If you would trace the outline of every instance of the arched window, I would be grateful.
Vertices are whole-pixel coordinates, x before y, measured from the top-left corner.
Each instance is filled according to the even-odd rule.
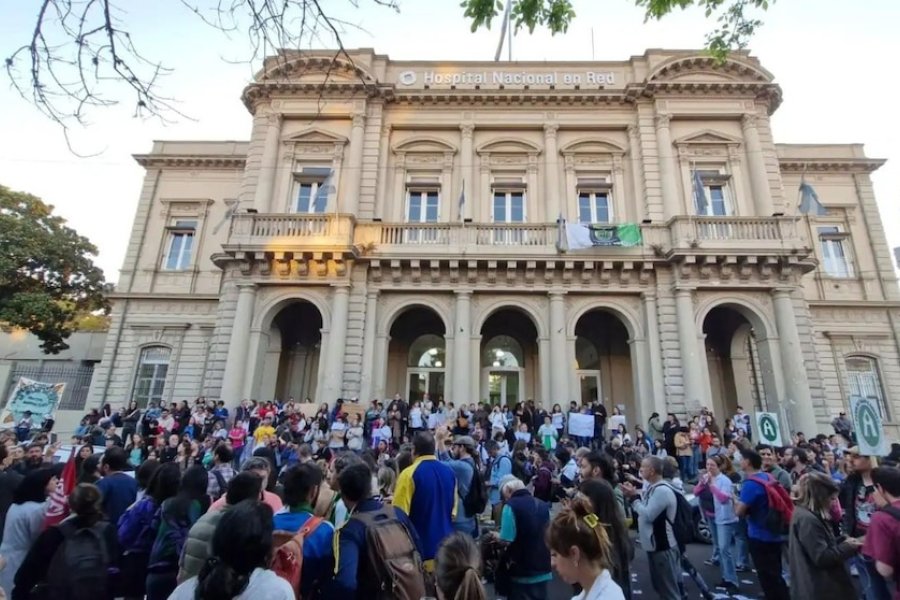
[[[889,418],[879,374],[876,360],[866,356],[848,356],[845,360],[848,387],[850,396],[867,398],[877,405],[881,416],[885,421]]]
[[[514,337],[503,335],[498,335],[489,340],[485,346],[482,358],[482,366],[486,367],[503,368],[521,368],[524,364],[524,354],[520,343]]]
[[[446,361],[445,354],[445,341],[442,336],[431,334],[427,334],[418,337],[410,346],[408,361],[408,367],[419,368],[433,368],[440,369],[445,368]]]
[[[167,346],[149,346],[142,349],[138,363],[132,395],[132,399],[136,401],[140,407],[146,407],[151,402],[162,402],[171,351]]]

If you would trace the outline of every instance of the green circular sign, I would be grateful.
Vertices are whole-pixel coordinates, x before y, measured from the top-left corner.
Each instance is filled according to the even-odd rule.
[[[775,442],[778,438],[778,425],[776,420],[768,414],[761,416],[759,420],[760,436],[769,443]]]
[[[880,446],[882,432],[879,426],[880,419],[875,409],[869,400],[865,399],[861,399],[857,401],[855,419],[858,435],[862,436],[867,445],[874,448]]]

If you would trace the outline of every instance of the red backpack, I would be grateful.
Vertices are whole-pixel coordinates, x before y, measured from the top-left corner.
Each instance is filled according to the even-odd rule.
[[[794,505],[788,493],[773,476],[766,479],[756,476],[747,479],[762,486],[766,492],[768,509],[763,522],[766,529],[774,535],[787,535],[789,531]]]
[[[284,531],[274,531],[273,536],[274,553],[271,564],[271,569],[280,577],[284,579],[291,585],[296,599],[300,600],[300,585],[303,556],[303,546],[305,538],[313,533],[323,521],[321,517],[311,516],[296,534]]]

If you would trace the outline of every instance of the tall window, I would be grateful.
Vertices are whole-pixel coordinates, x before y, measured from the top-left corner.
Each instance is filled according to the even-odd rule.
[[[296,213],[303,214],[322,214],[326,212],[329,196],[333,191],[331,183],[332,169],[324,167],[303,167],[299,173],[295,173],[296,188],[295,200],[291,209]]]
[[[853,277],[853,271],[845,244],[849,236],[840,226],[821,226],[817,228],[819,237],[824,269],[827,274],[832,277]]]
[[[886,421],[889,417],[887,411],[877,366],[875,359],[864,356],[851,356],[846,358],[847,380],[850,396],[867,398],[877,405],[881,417]]]
[[[439,209],[439,193],[437,189],[421,189],[419,190],[410,190],[408,194],[407,217],[407,222],[412,223],[434,223],[438,221]]]
[[[142,349],[139,360],[132,394],[132,398],[142,407],[146,407],[151,402],[158,403],[162,400],[170,358],[170,349],[164,346],[150,346]]]
[[[493,204],[492,219],[494,223],[524,223],[526,218],[525,211],[525,195],[524,190],[507,190],[495,189],[493,195]]]
[[[612,222],[612,209],[610,199],[610,195],[608,191],[594,191],[580,190],[578,198],[579,202],[578,208],[579,222],[583,224],[590,224],[594,223],[607,224]]]
[[[717,170],[700,170],[698,174],[702,183],[702,191],[705,201],[701,203],[697,200],[694,180],[692,172],[692,195],[698,215],[707,216],[728,216],[734,213],[729,195],[728,182],[729,176]]]
[[[169,239],[167,252],[163,263],[165,270],[183,270],[189,268],[191,261],[191,256],[197,221],[177,220],[172,226],[168,228],[168,232]]]

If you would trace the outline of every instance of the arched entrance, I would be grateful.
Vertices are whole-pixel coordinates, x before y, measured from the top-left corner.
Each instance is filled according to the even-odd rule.
[[[735,414],[737,406],[742,406],[748,413],[766,407],[766,387],[763,376],[760,349],[757,343],[757,332],[746,316],[734,308],[727,306],[718,306],[709,311],[703,322],[703,331],[705,335],[705,348],[710,379],[713,413],[718,415],[721,422]]]
[[[637,423],[639,415],[635,399],[631,351],[628,331],[624,323],[615,315],[602,309],[595,309],[587,312],[578,319],[575,328],[575,356],[579,387],[573,395],[583,403],[599,399],[611,415],[613,407],[619,407],[630,425]]]
[[[515,308],[504,308],[490,315],[481,327],[480,363],[481,371],[480,399],[494,405],[506,405],[513,408],[517,402],[522,402],[533,396],[533,390],[538,389],[538,334],[535,325],[527,315]]]
[[[390,329],[390,341],[388,347],[388,357],[387,390],[395,390],[406,398],[410,403],[423,400],[426,394],[435,402],[443,398],[445,389],[446,357],[445,326],[439,315],[429,308],[416,306],[406,310],[396,318]]]
[[[323,320],[319,310],[310,302],[302,300],[287,305],[279,311],[273,319],[269,330],[263,381],[264,387],[266,381],[274,381],[274,397],[286,400],[292,397],[302,401],[305,397],[315,398],[318,379]],[[267,400],[272,396],[263,396],[261,400]]]

